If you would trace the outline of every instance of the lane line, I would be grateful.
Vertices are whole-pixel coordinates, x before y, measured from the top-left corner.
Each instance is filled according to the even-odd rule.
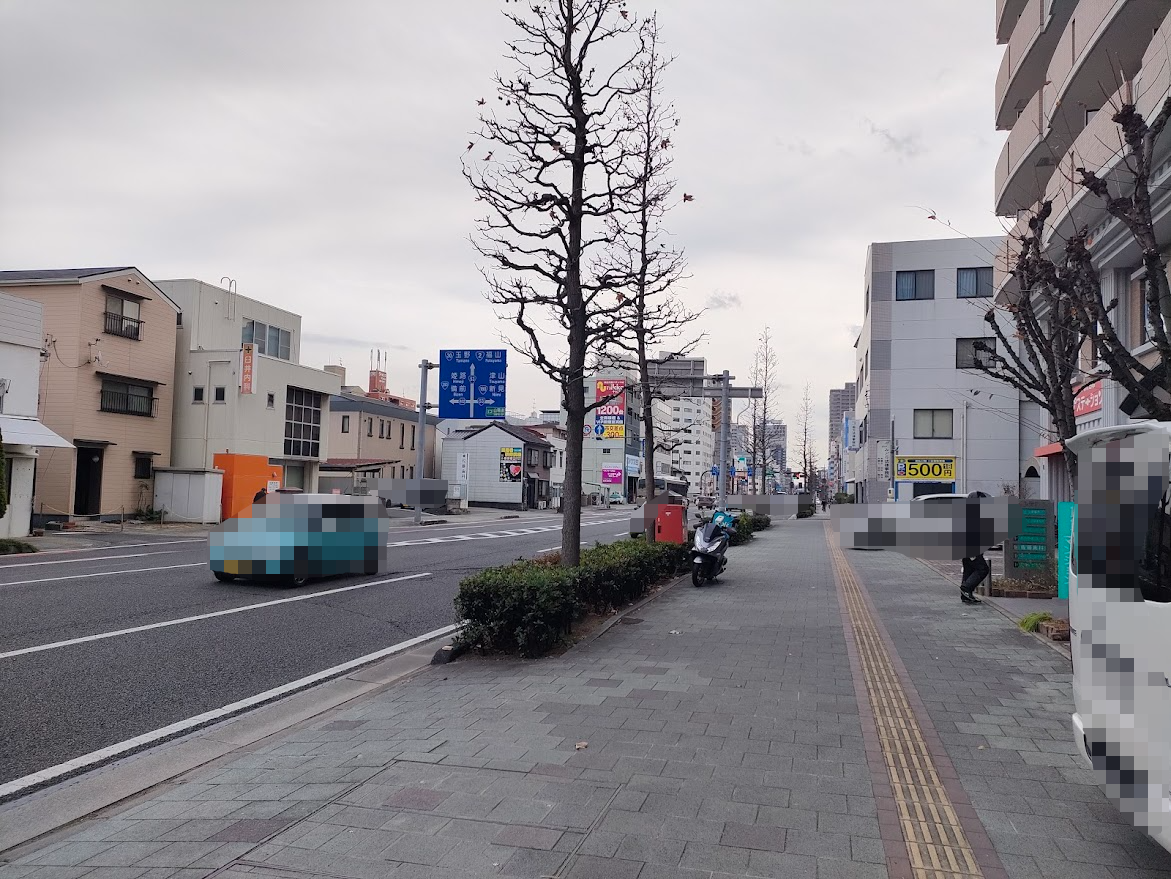
[[[560,531],[563,526],[557,525],[487,531],[470,534],[452,535],[437,537],[418,538],[388,543],[388,547],[396,548],[410,546],[424,546],[457,541],[501,539],[507,537],[515,537]],[[582,523],[582,528],[599,526],[623,521],[623,519],[608,519],[596,522]]]
[[[207,561],[175,565],[113,571],[99,572],[66,576],[0,583],[0,588],[11,586],[90,578],[94,577],[177,569],[201,566],[206,567],[209,563]]]
[[[247,605],[186,617],[48,643],[0,653],[0,660],[40,652],[157,629],[290,603],[366,588],[372,586],[398,582],[432,576],[430,573],[420,573],[400,577],[368,582],[281,599]]]
[[[0,785],[0,802],[14,795],[138,749],[195,729],[234,714],[257,706],[379,660],[405,651],[416,646],[457,631],[462,628],[462,624],[454,624],[432,631],[384,649],[332,667],[255,695],[146,733]]]
[[[168,550],[164,551],[137,553],[80,559],[76,558],[72,559],[31,562],[3,565],[0,570],[36,566],[65,564],[125,559],[167,554],[176,554],[182,552],[181,550]]]
[[[155,546],[194,543],[207,543],[207,537],[164,541],[156,541],[148,543],[128,544],[121,544],[63,549],[49,550],[39,550],[36,555],[60,554],[108,551],[120,549],[151,547]],[[7,566],[0,564],[0,568]]]

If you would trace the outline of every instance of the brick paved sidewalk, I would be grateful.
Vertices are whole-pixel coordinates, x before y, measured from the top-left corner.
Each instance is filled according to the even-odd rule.
[[[437,668],[123,806],[1,869],[0,879],[23,877],[286,877],[570,877],[716,879],[737,876],[822,879],[869,879],[890,875],[837,591],[819,519],[786,522],[733,551],[723,582],[701,589],[679,585],[591,644],[560,657],[530,663],[472,659]],[[1068,675],[1061,658],[987,608],[961,609],[952,584],[931,581],[920,563],[889,553],[849,553],[984,826],[1011,877],[1142,879],[1171,875],[1171,858],[1122,821],[1074,757],[1068,741]]]

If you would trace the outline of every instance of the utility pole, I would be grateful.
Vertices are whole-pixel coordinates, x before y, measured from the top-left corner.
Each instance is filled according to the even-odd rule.
[[[720,443],[720,466],[718,506],[719,511],[724,511],[726,507],[727,488],[730,405],[729,397],[731,377],[728,370],[724,370],[720,376],[721,384],[721,420]]]
[[[423,491],[426,437],[426,411],[432,407],[427,404],[428,371],[438,366],[425,359],[420,364],[421,375],[417,433],[418,437],[416,447],[416,486],[417,494],[415,506],[415,525],[421,524],[423,509]]]

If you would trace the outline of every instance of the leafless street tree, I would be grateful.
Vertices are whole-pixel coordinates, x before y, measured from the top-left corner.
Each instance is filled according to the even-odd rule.
[[[464,174],[485,212],[478,220],[474,243],[484,260],[489,299],[521,332],[509,342],[559,385],[567,417],[566,467],[563,498],[562,565],[575,566],[580,558],[583,429],[587,412],[600,403],[587,401],[583,386],[590,354],[605,357],[622,331],[627,305],[616,293],[624,283],[606,268],[603,256],[611,238],[607,221],[628,210],[632,188],[630,142],[634,129],[629,100],[638,92],[643,43],[623,0],[550,0],[532,5],[506,2],[505,15],[517,31],[505,54],[516,70],[495,76],[496,101],[481,113],[481,130],[465,151]]]

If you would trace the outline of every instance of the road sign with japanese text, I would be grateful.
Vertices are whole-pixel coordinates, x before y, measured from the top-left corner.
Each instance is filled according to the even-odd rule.
[[[504,419],[506,415],[505,401],[506,393],[506,350],[500,349],[482,350],[441,350],[439,361],[439,417],[458,419]]]

